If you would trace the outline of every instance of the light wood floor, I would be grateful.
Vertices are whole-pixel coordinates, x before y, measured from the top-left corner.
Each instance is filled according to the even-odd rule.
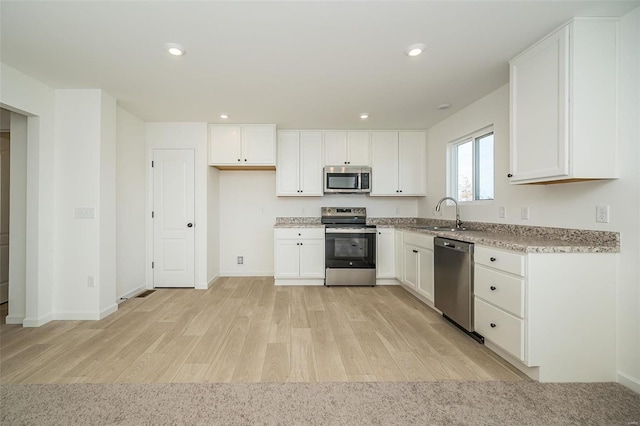
[[[366,287],[275,287],[271,277],[247,278],[220,278],[208,291],[183,289],[160,289],[145,298],[133,298],[120,305],[118,312],[100,321],[54,321],[38,328],[24,328],[14,325],[0,324],[0,383],[141,382],[303,382],[332,381],[418,381],[447,379],[468,380],[529,380],[483,346],[476,343],[398,286]]]

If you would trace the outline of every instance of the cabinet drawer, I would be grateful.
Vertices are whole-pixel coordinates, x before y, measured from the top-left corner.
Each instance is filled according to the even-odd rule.
[[[475,253],[474,257],[475,263],[484,265],[518,275],[523,276],[525,275],[525,256],[520,254],[506,251],[498,250],[481,246],[475,246]]]
[[[275,233],[275,239],[295,239],[299,238],[310,239],[324,239],[325,235],[325,231],[324,227],[320,227],[314,228],[307,227],[303,228],[276,228]]]
[[[404,231],[404,243],[413,245],[433,250],[434,248],[433,241],[434,237],[433,236],[410,232]]]
[[[510,275],[479,265],[475,265],[475,273],[474,294],[479,297],[519,317],[524,317],[524,279]]]
[[[502,348],[519,359],[524,361],[524,320],[515,317],[506,312],[494,307],[475,297],[475,330],[484,337]]]

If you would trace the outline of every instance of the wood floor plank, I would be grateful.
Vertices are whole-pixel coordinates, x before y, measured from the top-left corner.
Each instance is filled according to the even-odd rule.
[[[285,343],[267,343],[261,377],[261,382],[280,382],[280,383],[289,381],[289,372],[290,368],[289,355],[289,346]]]
[[[290,358],[289,381],[296,382],[317,382],[317,374],[316,361],[311,333],[311,329],[307,328],[291,328],[291,353]]]

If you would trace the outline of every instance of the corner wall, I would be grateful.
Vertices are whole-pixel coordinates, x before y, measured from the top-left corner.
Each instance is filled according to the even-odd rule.
[[[118,107],[116,111],[117,146],[116,153],[116,299],[133,297],[145,289],[146,260],[146,226],[147,198],[145,124],[139,119],[123,109]]]

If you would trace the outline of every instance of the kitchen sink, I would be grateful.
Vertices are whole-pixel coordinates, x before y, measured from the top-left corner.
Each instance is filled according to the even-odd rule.
[[[453,227],[432,226],[410,225],[411,228],[419,229],[424,230],[438,231],[445,232],[455,232],[470,231],[470,230],[464,227],[457,228]]]

